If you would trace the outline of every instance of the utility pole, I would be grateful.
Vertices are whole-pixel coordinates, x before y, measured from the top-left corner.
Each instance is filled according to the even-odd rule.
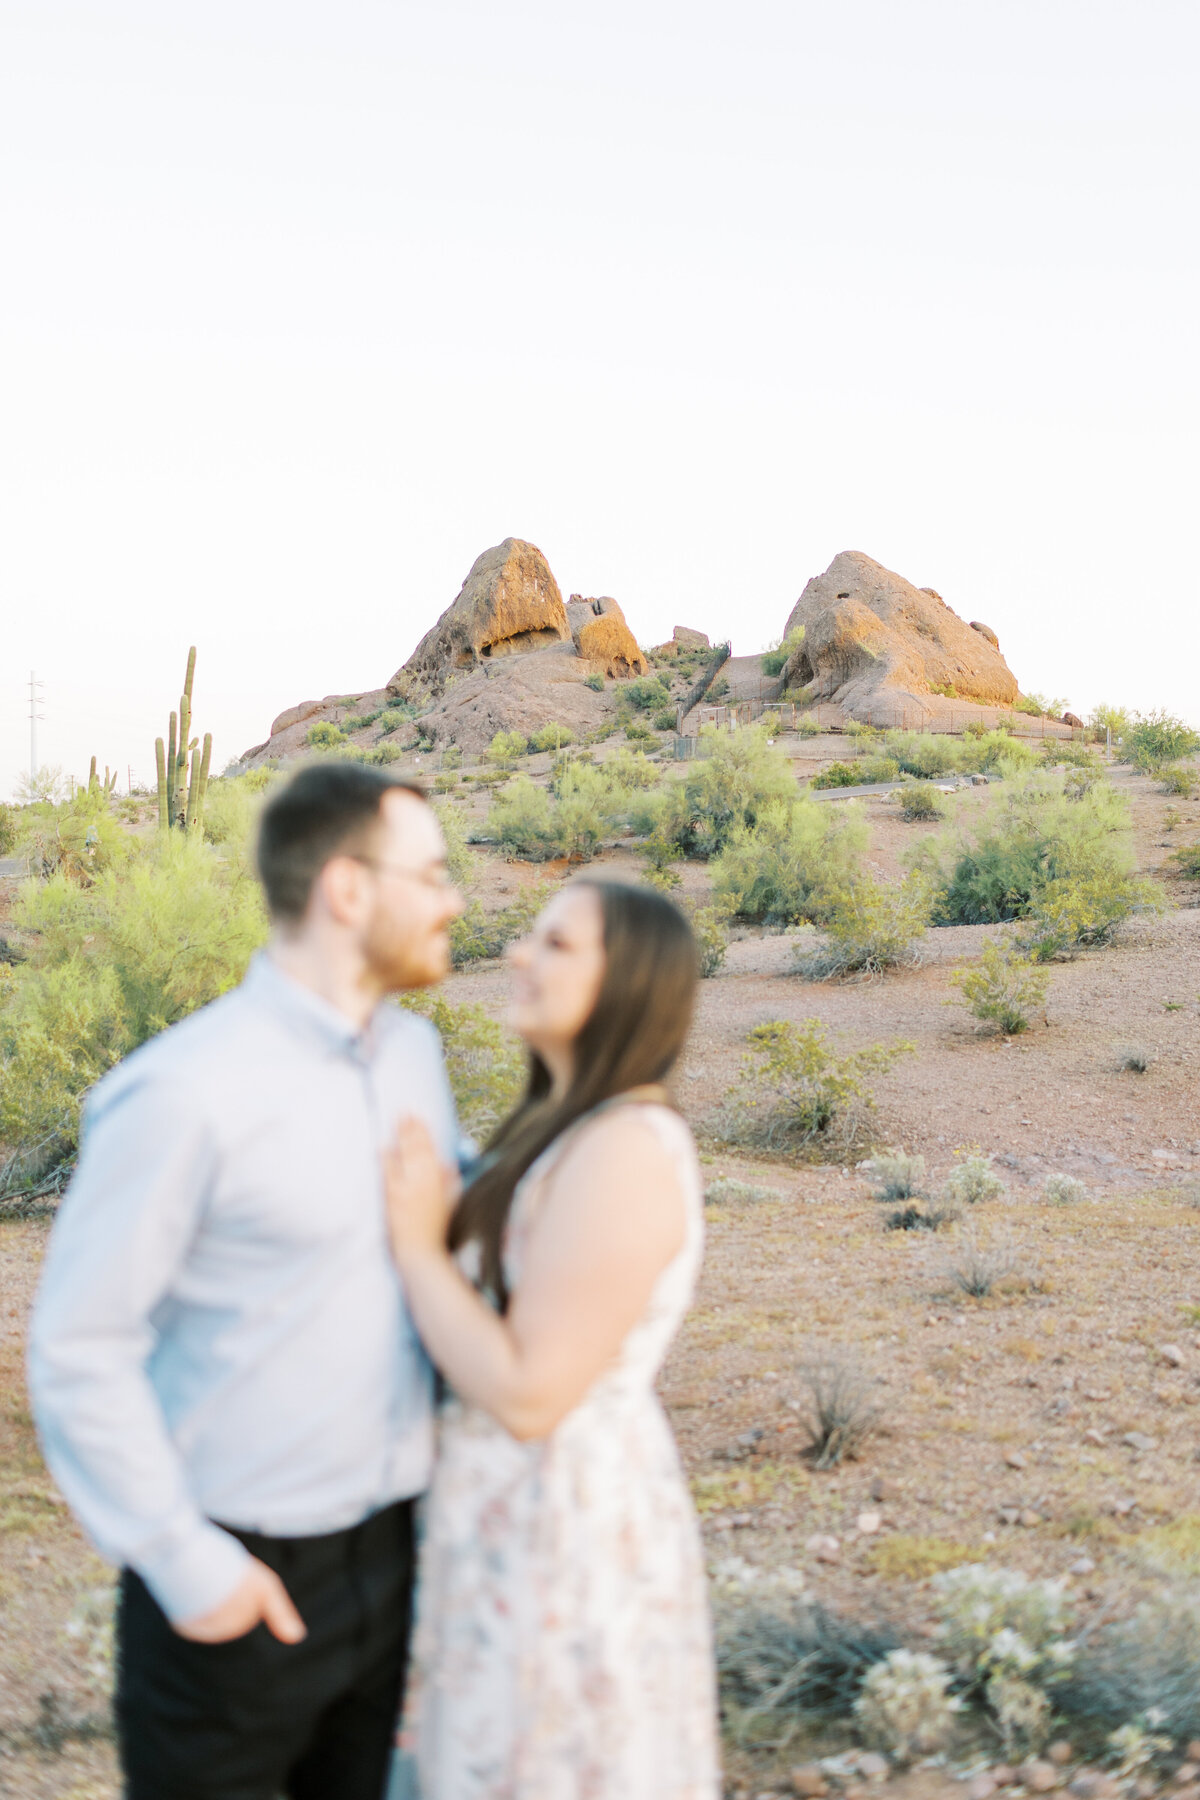
[[[35,672],[31,670],[29,681],[30,755],[30,782],[31,798],[35,790],[38,770],[37,743],[37,721],[44,718],[44,713],[39,711],[43,698],[43,683],[36,678]]]

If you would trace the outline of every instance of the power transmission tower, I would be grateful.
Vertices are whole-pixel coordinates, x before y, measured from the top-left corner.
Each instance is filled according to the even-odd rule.
[[[43,690],[44,684],[36,678],[35,672],[31,670],[29,681],[30,757],[30,788],[32,797],[36,784],[39,765],[37,753],[37,722],[46,716],[39,710],[44,698]]]

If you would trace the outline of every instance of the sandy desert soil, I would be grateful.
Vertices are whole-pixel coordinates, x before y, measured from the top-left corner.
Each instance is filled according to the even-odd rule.
[[[1013,1041],[978,1036],[948,982],[954,964],[979,954],[981,928],[929,932],[917,966],[871,983],[805,985],[790,972],[794,934],[739,933],[721,974],[706,983],[678,1094],[700,1138],[707,1177],[732,1176],[775,1191],[773,1197],[711,1205],[707,1261],[698,1300],[661,1379],[713,1555],[800,1568],[813,1591],[840,1609],[899,1608],[919,1632],[928,1617],[930,1569],[974,1557],[1071,1578],[1084,1613],[1117,1604],[1155,1563],[1170,1527],[1200,1534],[1200,1206],[1188,1202],[1200,1177],[1200,889],[1170,878],[1169,850],[1196,837],[1200,807],[1162,799],[1149,779],[1113,771],[1132,804],[1140,868],[1165,876],[1178,909],[1131,929],[1122,945],[1054,967],[1045,1022]],[[108,1800],[116,1791],[111,1745],[88,1735],[105,1704],[105,1676],[89,1671],[90,1641],[67,1626],[105,1572],[77,1533],[41,1466],[22,1390],[22,1334],[50,1221],[41,1216],[0,1221],[0,1793],[58,1800]],[[976,1302],[954,1293],[947,1271],[954,1235],[883,1231],[880,1209],[857,1168],[799,1166],[729,1154],[706,1132],[716,1104],[736,1076],[748,1029],[767,1018],[819,1018],[839,1046],[909,1039],[917,1048],[878,1083],[878,1138],[924,1156],[936,1180],[968,1144],[992,1153],[1009,1191],[972,1221],[979,1235],[1008,1241],[1024,1279],[1004,1296]],[[852,1346],[881,1383],[883,1422],[859,1461],[817,1474],[806,1457],[804,1360],[832,1346]],[[919,832],[882,799],[867,801],[874,863],[891,874]],[[506,975],[498,963],[456,973],[448,993],[502,1013]],[[490,906],[557,872],[499,863],[481,884]],[[746,1795],[783,1790],[780,1769],[730,1753],[729,1782]],[[1090,1198],[1069,1208],[1045,1205],[1039,1187],[1048,1171],[1081,1176]],[[956,1787],[947,1772],[921,1771],[892,1786],[917,1800]],[[837,739],[790,746],[803,775],[844,748]],[[1146,1074],[1118,1073],[1116,1048],[1134,1042],[1153,1053]],[[603,860],[633,870],[632,849],[617,845]],[[703,892],[704,869],[688,866],[683,892]],[[831,1746],[818,1742],[789,1751],[790,1762]],[[1183,816],[1174,832],[1163,830],[1169,805]]]

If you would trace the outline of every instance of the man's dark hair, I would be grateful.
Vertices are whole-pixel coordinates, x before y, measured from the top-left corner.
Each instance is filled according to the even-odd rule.
[[[374,825],[378,823],[383,795],[394,790],[406,791],[425,801],[424,791],[415,783],[396,778],[375,767],[350,762],[330,761],[305,766],[271,797],[263,810],[257,839],[257,866],[272,919],[297,922],[306,912],[314,883],[323,866],[338,854],[366,854]]]

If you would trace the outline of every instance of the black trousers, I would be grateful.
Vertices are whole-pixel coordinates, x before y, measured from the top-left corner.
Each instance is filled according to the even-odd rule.
[[[122,1577],[117,1620],[117,1724],[128,1800],[383,1800],[405,1677],[413,1585],[413,1502],[388,1507],[352,1529],[312,1538],[276,1539],[235,1531],[251,1553],[280,1574],[309,1632],[299,1646],[282,1645],[261,1625],[240,1639],[217,1645],[197,1644],[177,1635],[139,1577],[127,1570]]]

